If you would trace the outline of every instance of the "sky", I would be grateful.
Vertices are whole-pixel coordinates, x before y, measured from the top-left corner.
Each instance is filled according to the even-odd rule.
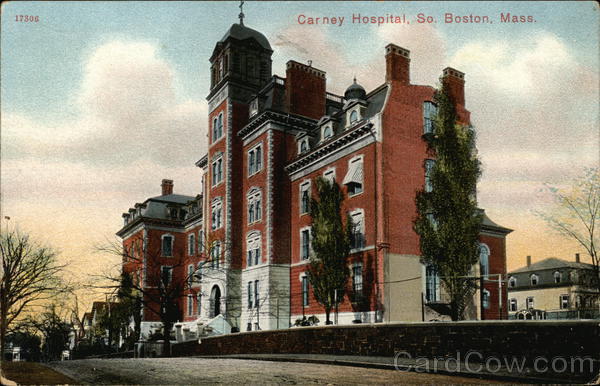
[[[0,165],[2,227],[17,227],[59,250],[71,276],[81,279],[119,263],[119,258],[95,253],[95,246],[107,243],[122,226],[121,214],[136,203],[160,194],[160,179],[174,179],[176,193],[194,195],[200,192],[200,170],[193,165],[206,151],[209,58],[216,43],[233,23],[238,22],[239,2],[76,2],[43,2],[11,1],[1,3],[1,110]],[[327,72],[328,90],[341,95],[354,76],[369,91],[384,82],[384,47],[391,42],[411,50],[411,83],[436,85],[443,68],[450,66],[466,73],[466,101],[478,138],[477,149],[484,169],[478,188],[479,204],[494,221],[515,231],[507,237],[508,270],[524,266],[526,254],[535,261],[552,256],[571,260],[582,248],[550,231],[534,212],[552,210],[553,201],[544,184],[566,188],[589,167],[598,167],[600,158],[598,45],[599,11],[596,2],[417,2],[403,1],[271,2],[247,1],[244,6],[245,24],[265,34],[273,49],[273,73],[284,75],[287,60],[307,61]],[[352,24],[352,15],[368,16],[405,15],[410,24]],[[489,16],[490,24],[445,23],[445,14]],[[300,18],[345,17],[342,25],[299,23]],[[500,13],[533,17],[531,23],[501,23]],[[416,23],[419,13],[433,18],[433,23]],[[38,16],[38,22],[20,21],[20,15]]]

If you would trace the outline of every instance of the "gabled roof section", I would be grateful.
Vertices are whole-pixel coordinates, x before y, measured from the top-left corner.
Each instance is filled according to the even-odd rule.
[[[565,268],[583,269],[587,270],[594,269],[592,264],[573,262],[575,261],[568,261],[554,257],[550,257],[538,262],[534,263],[529,266],[523,267],[509,272],[509,274],[547,270]]]

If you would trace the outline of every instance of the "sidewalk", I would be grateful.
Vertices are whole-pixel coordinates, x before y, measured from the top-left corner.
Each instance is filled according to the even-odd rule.
[[[531,367],[512,365],[512,369],[506,366],[498,366],[496,362],[487,365],[479,362],[458,362],[452,358],[448,359],[438,358],[434,360],[395,358],[389,357],[334,355],[310,354],[239,354],[237,355],[207,356],[196,356],[200,358],[221,358],[310,363],[372,368],[400,371],[410,371],[422,373],[429,373],[513,382],[528,383],[587,383],[591,381],[591,376],[582,374],[560,373],[550,371],[540,372]]]

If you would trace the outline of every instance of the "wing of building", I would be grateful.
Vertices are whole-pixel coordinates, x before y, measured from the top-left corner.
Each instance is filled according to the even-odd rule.
[[[444,318],[445,298],[437,275],[420,262],[418,237],[412,228],[416,213],[415,194],[427,184],[427,164],[433,157],[428,151],[427,140],[433,129],[431,118],[435,114],[434,87],[410,84],[410,51],[392,43],[386,46],[381,58],[386,64],[380,86],[367,92],[354,78],[342,96],[327,92],[326,71],[293,60],[287,61],[285,76],[272,75],[272,49],[265,35],[242,24],[233,24],[216,45],[210,58],[211,85],[208,97],[209,113],[208,152],[195,164],[203,170],[202,195],[195,198],[175,195],[169,190],[136,206],[125,215],[125,226],[119,233],[128,248],[137,240],[148,248],[182,255],[188,260],[175,275],[187,275],[189,269],[198,269],[193,282],[181,300],[181,320],[207,323],[220,314],[235,331],[287,328],[301,317],[315,315],[324,322],[324,308],[315,301],[306,275],[311,249],[309,202],[316,190],[314,179],[319,176],[336,180],[345,192],[344,208],[354,221],[353,248],[347,262],[352,274],[348,284],[348,295],[338,308],[338,323],[418,321]],[[492,278],[506,273],[505,238],[511,230],[498,225],[485,216],[481,240],[482,271]],[[506,289],[490,279],[483,292],[476,295],[470,314],[472,318],[506,318]],[[470,114],[465,106],[463,73],[450,67],[441,71],[442,81],[448,83],[461,124],[470,125]],[[161,253],[156,264],[142,258],[145,264],[127,268],[139,272],[139,280],[147,280],[150,264],[169,265],[167,254]],[[146,311],[145,321],[154,320]]]

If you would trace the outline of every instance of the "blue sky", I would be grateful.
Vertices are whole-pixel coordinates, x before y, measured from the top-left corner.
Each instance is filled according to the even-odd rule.
[[[193,165],[206,149],[206,100],[208,92],[208,60],[215,45],[232,23],[238,22],[239,2],[13,2],[2,2],[1,45],[2,215],[12,216],[10,221],[62,249],[64,258],[70,260],[74,275],[102,262],[91,252],[94,244],[111,236],[121,227],[121,214],[134,204],[159,193],[161,178],[174,178],[176,193],[195,195],[200,191],[200,171]],[[531,212],[551,207],[551,200],[543,190],[544,183],[565,187],[587,167],[597,166],[599,153],[598,112],[598,5],[594,2],[390,2],[386,1],[316,2],[248,2],[244,6],[246,25],[263,32],[273,46],[274,73],[284,75],[287,60],[312,61],[314,66],[326,71],[330,90],[341,94],[354,75],[369,90],[383,82],[384,46],[391,42],[411,50],[411,78],[414,83],[434,85],[443,68],[450,65],[466,73],[466,99],[478,137],[478,149],[485,169],[477,191],[480,202],[494,221],[515,230],[508,240],[509,269],[523,264],[525,254],[533,256],[534,261],[551,255],[566,258],[581,250],[553,235]],[[373,16],[405,13],[412,24],[379,26],[350,24],[352,13]],[[316,17],[345,16],[343,27],[298,25],[298,14]],[[443,24],[445,12],[461,15],[489,15],[494,24]],[[536,23],[502,24],[498,19],[500,12],[534,16]],[[438,23],[418,26],[413,20],[419,12],[436,17]],[[15,22],[16,14],[40,16],[37,23]]]

